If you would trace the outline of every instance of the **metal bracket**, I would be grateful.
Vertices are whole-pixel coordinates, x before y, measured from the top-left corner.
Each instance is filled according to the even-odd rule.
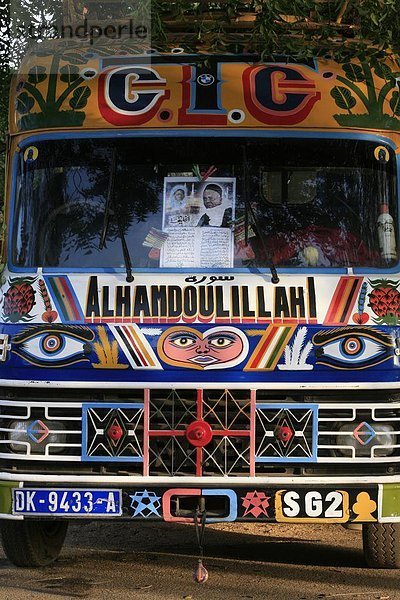
[[[0,362],[5,362],[7,359],[8,351],[12,350],[11,349],[11,345],[9,342],[9,335],[7,334],[0,334]]]

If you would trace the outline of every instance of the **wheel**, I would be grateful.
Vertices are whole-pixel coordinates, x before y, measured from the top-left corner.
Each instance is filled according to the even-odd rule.
[[[400,567],[400,524],[384,523],[369,523],[363,525],[363,549],[365,559],[369,567],[376,568],[396,569]]]
[[[3,549],[8,559],[15,565],[21,567],[40,567],[48,565],[55,561],[58,557],[62,548],[68,528],[68,522],[62,521],[13,521],[4,520],[0,522],[0,529]]]

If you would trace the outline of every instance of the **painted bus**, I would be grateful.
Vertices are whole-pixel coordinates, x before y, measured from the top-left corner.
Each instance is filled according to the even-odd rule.
[[[355,60],[339,64],[327,59],[296,61],[281,56],[265,61],[254,55],[191,55],[178,48],[168,53],[135,55],[77,44],[76,49],[50,41],[26,57],[24,75],[14,76],[10,114],[0,315],[0,512],[3,547],[8,558],[18,566],[42,566],[54,561],[60,553],[69,521],[76,518],[206,524],[220,522],[361,524],[365,556],[370,567],[400,567],[400,296],[399,239],[400,65],[394,58],[375,65]]]

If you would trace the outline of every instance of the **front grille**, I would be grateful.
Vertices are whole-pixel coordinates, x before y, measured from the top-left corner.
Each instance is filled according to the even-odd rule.
[[[318,457],[320,462],[338,463],[351,462],[363,462],[368,463],[372,460],[378,462],[400,462],[400,410],[399,405],[386,404],[379,407],[372,407],[362,404],[344,408],[340,405],[320,408],[318,415]],[[347,439],[353,439],[357,442],[352,446],[344,444]],[[385,455],[390,449],[390,456]]]
[[[82,434],[81,404],[73,402],[41,404],[36,402],[19,402],[0,400],[0,458],[9,458],[12,453],[13,459],[32,459],[59,462],[61,454],[63,462],[80,461]],[[56,435],[61,437],[61,442],[52,441]],[[14,427],[18,423],[18,430]]]
[[[10,397],[0,400],[0,465],[2,470],[32,473],[165,476],[219,476],[240,477],[262,476],[349,475],[383,474],[400,472],[400,402],[376,401],[374,405],[356,400],[339,402],[337,398],[319,397],[279,396],[248,390],[145,390],[119,395],[92,392],[91,396],[78,399],[71,394],[53,401],[50,397],[41,400],[38,392],[24,400]]]

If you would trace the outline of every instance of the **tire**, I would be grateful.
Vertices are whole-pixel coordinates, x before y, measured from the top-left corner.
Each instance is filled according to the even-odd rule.
[[[363,525],[363,546],[364,556],[368,566],[372,568],[391,569],[396,569],[400,568],[400,524],[384,523],[369,523]]]
[[[35,521],[31,520],[23,521],[4,520],[0,522],[0,530],[3,549],[7,557],[15,566],[22,567],[41,567],[49,565],[57,559],[61,551],[66,535],[68,527],[68,522],[58,520],[50,521]]]

